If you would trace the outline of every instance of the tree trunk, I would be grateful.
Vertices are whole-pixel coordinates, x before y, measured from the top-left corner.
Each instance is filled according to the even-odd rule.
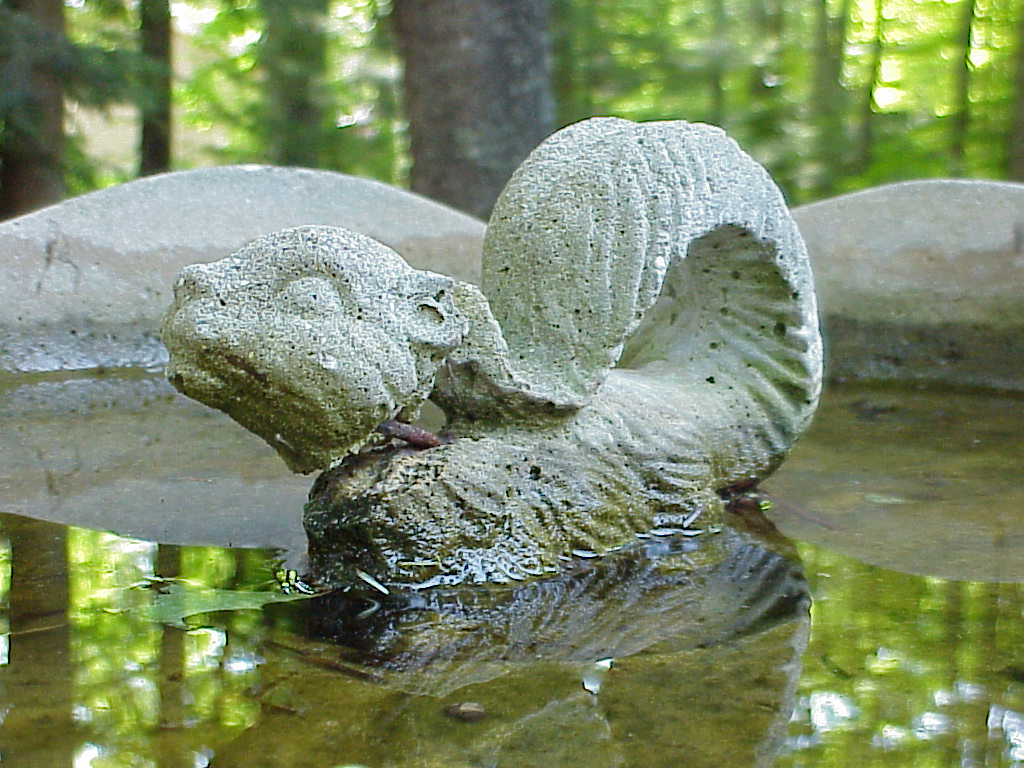
[[[405,100],[413,156],[412,189],[480,217],[487,217],[499,193],[518,164],[553,129],[554,109],[550,78],[550,47],[548,39],[548,0],[396,0],[393,12],[400,49],[405,63]]]
[[[4,762],[28,762],[40,765],[66,766],[74,764],[74,739],[53,737],[57,734],[72,734],[77,726],[72,717],[74,706],[72,683],[74,670],[71,653],[71,628],[69,622],[69,583],[66,527],[15,516],[5,516],[0,533],[10,540],[0,543],[1,548],[9,547],[8,593],[0,596],[0,605],[10,622],[6,630],[11,665],[3,667],[5,721],[3,725],[7,734],[20,734],[4,746]]]
[[[785,68],[782,55],[785,44],[785,0],[751,0],[748,11],[755,39],[762,43],[764,55],[751,57],[751,67],[747,91],[750,107],[745,111],[748,137],[751,147],[759,147],[770,159],[767,163],[768,169],[781,188],[790,195],[798,188],[797,152],[788,147],[792,140],[791,132],[786,131],[788,115],[791,108],[786,97],[787,85],[783,73]]]
[[[724,83],[727,60],[729,50],[728,37],[728,19],[724,0],[711,0],[709,11],[713,21],[713,40],[710,48],[712,57],[709,74],[710,102],[710,123],[719,126],[724,126],[726,117],[725,112],[725,87]]]
[[[63,92],[61,76],[54,65],[64,38],[63,0],[7,0],[4,17],[0,21],[6,28],[0,35],[6,44],[0,56],[0,71],[4,101],[14,105],[2,114],[3,127],[0,136],[0,219],[22,214],[62,199],[65,193],[63,173]]]
[[[1019,9],[1020,16],[1017,21],[1017,37],[1016,68],[1013,97],[1013,109],[1008,140],[1008,177],[1013,180],[1024,181],[1024,9]]]
[[[836,145],[836,137],[831,134],[832,121],[830,117],[832,60],[830,45],[830,22],[826,0],[815,0],[815,30],[813,100],[811,107],[816,135],[816,148],[814,153],[817,169],[815,174],[814,193],[817,197],[827,196],[832,184],[830,156]]]
[[[318,167],[326,138],[325,123],[327,96],[324,85],[327,41],[326,28],[328,0],[260,0],[267,24],[262,49],[261,62],[266,78],[266,97],[263,121],[269,162],[281,165]]]
[[[880,85],[881,67],[884,50],[884,0],[875,0],[875,28],[872,46],[870,70],[863,95],[857,157],[857,172],[862,173],[868,170],[873,159],[874,139],[875,89]]]
[[[601,45],[600,32],[596,17],[597,12],[592,3],[581,3],[576,0],[551,0],[553,61],[552,79],[555,96],[557,124],[563,125],[593,116],[594,69],[596,50]]]
[[[845,96],[841,79],[847,22],[851,5],[849,0],[844,0],[840,8],[840,15],[834,18],[829,15],[827,0],[817,0],[816,22],[815,76],[814,89],[817,130],[817,147],[816,156],[818,171],[814,192],[816,196],[823,197],[833,192],[836,178],[847,164],[848,139],[845,128]]]
[[[950,158],[950,175],[960,176],[965,173],[965,160],[967,137],[970,120],[970,103],[969,99],[971,70],[970,56],[972,47],[972,32],[976,9],[975,0],[964,0],[963,11],[958,37],[961,45],[961,54],[958,58],[955,84],[955,95],[957,107],[951,125]]]
[[[140,5],[140,33],[142,52],[147,58],[146,82],[141,105],[141,134],[139,176],[168,171],[170,164],[171,117],[171,17],[169,0],[144,0]]]

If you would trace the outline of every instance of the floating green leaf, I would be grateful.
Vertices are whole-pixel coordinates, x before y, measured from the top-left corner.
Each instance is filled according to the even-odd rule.
[[[279,591],[249,591],[209,588],[200,584],[184,580],[156,580],[147,582],[143,588],[157,590],[156,599],[143,608],[149,620],[177,627],[187,626],[185,619],[201,614],[223,611],[260,610],[267,604],[307,599],[313,595],[298,593],[287,594]]]

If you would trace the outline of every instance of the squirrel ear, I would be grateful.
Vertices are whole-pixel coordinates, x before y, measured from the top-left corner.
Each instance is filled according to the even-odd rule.
[[[410,294],[410,311],[406,319],[406,332],[410,341],[444,352],[451,350],[461,343],[466,329],[467,321],[456,309],[453,298],[454,281],[444,276],[428,272],[417,272],[411,277]]]

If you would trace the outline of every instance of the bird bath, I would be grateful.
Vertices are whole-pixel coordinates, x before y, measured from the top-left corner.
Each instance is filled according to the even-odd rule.
[[[304,569],[301,517],[309,480],[291,475],[267,446],[222,415],[177,396],[164,381],[151,337],[157,312],[141,311],[113,337],[111,317],[95,320],[106,348],[72,337],[52,296],[90,291],[90,275],[114,261],[103,254],[75,261],[85,236],[59,227],[81,205],[104,211],[103,196],[119,195],[118,216],[145,230],[146,214],[130,215],[131,185],[0,226],[0,246],[40,231],[40,261],[15,262],[31,295],[6,302],[46,301],[46,342],[5,345],[9,372],[0,374],[0,535],[0,752],[13,765],[421,766],[640,765],[897,766],[970,762],[1010,768],[1024,761],[1024,543],[1020,531],[1024,408],[1006,369],[998,370],[1001,393],[950,358],[953,386],[893,364],[900,351],[891,333],[864,382],[832,383],[817,416],[786,464],[763,485],[771,503],[744,502],[728,512],[720,537],[648,536],[604,558],[572,557],[557,577],[520,584],[422,592],[399,600],[366,591],[298,600],[278,590],[278,569]],[[479,226],[395,190],[395,199],[432,233],[418,243],[478,238]],[[141,182],[140,203],[160,196],[160,184],[188,185],[187,173]],[[133,255],[120,270],[141,304],[149,300]],[[362,182],[301,171],[292,186]],[[836,336],[832,343],[869,360],[864,333],[853,342]],[[294,192],[278,175],[252,199]],[[46,369],[60,348],[88,365]],[[280,172],[239,168],[243,186]],[[796,217],[812,245],[814,220]],[[239,242],[212,248],[211,259],[229,253]],[[275,218],[271,230],[305,222]],[[845,307],[825,304],[825,322]],[[320,223],[355,225],[321,213]],[[288,206],[277,200],[272,216],[284,217]],[[200,171],[199,189],[218,180]],[[859,203],[840,200],[854,217]],[[846,358],[842,375],[859,370]]]
[[[436,605],[390,614],[367,594],[347,605],[234,603],[212,590],[272,590],[277,559],[302,568],[301,506],[308,482],[296,482],[259,441],[221,416],[169,394],[158,375],[137,375],[128,382],[150,398],[143,408],[110,398],[61,417],[39,411],[4,414],[5,451],[0,575],[7,626],[1,675],[4,758],[25,766],[79,765],[102,755],[114,765],[211,763],[235,766],[570,764],[582,754],[602,765],[706,765],[771,765],[821,765],[906,765],[915,759],[943,761],[966,748],[990,755],[990,765],[1014,766],[1024,700],[1024,588],[1021,583],[1024,543],[1015,528],[1023,500],[1016,478],[1024,428],[1020,397],[850,385],[829,388],[816,421],[787,464],[765,485],[775,504],[766,517],[796,541],[796,558],[771,533],[748,551],[752,583],[707,578],[736,613],[703,619],[715,641],[700,648],[688,619],[699,606],[686,585],[651,579],[660,559],[702,556],[696,542],[663,553],[630,553],[620,582],[581,559],[573,578],[551,595],[521,591],[518,626],[502,623],[500,609],[447,608],[449,620],[461,622],[471,663],[459,668],[430,635]],[[187,578],[183,602],[166,609],[150,578]],[[560,616],[592,628],[571,650]],[[483,633],[510,658],[474,657]],[[474,723],[455,715],[466,702],[481,704],[486,716]],[[110,393],[110,377],[67,380]],[[809,644],[806,639],[805,588],[814,596]],[[605,600],[581,605],[590,584]],[[43,521],[81,520],[91,528]],[[610,670],[597,663],[615,653]],[[8,387],[7,403],[22,397]]]

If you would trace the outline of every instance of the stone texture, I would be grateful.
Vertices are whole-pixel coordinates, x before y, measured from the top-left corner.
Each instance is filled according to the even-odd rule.
[[[322,602],[310,625],[311,633],[353,642],[362,634],[361,649],[371,658],[385,660],[391,684],[413,694],[440,696],[502,675],[508,664],[523,664],[538,658],[585,663],[604,658],[624,658],[647,650],[662,653],[727,642],[784,617],[805,618],[809,600],[806,583],[791,547],[735,529],[717,537],[651,537],[602,558],[575,558],[563,573],[540,582],[485,592],[471,587],[432,590],[413,596],[395,596],[385,601],[376,619],[379,629],[371,638],[350,620],[353,607],[362,605],[367,592],[336,592]],[[418,621],[409,621],[408,611],[415,611]]]
[[[307,478],[292,474],[259,438],[236,426],[224,415],[177,395],[161,377],[130,372],[93,377],[14,377],[10,389],[0,380],[0,506],[0,512],[102,530],[162,543],[235,547],[277,547],[296,557],[289,567],[301,568],[305,542],[300,510],[310,487]]]
[[[226,412],[269,441],[298,472],[327,467],[371,439],[376,422],[415,411],[440,369],[434,398],[447,414],[454,440],[422,452],[379,442],[373,449],[345,459],[315,487],[306,517],[313,571],[331,583],[348,583],[362,571],[383,582],[421,585],[515,580],[559,570],[562,557],[575,550],[602,554],[652,527],[686,528],[698,514],[715,529],[722,508],[715,492],[762,477],[776,468],[815,410],[820,391],[822,358],[815,301],[806,251],[779,192],[766,173],[717,128],[678,122],[640,124],[604,117],[565,128],[538,147],[515,174],[494,208],[484,248],[482,290],[409,269],[384,247],[341,230],[312,226],[267,237],[226,260],[183,272],[163,334],[173,355],[168,377],[182,391]]]
[[[508,350],[505,364],[491,356],[462,358],[462,347],[451,353],[433,397],[448,414],[455,442],[429,451],[385,450],[349,459],[320,479],[305,514],[313,568],[342,582],[357,568],[401,584],[515,580],[558,569],[567,551],[604,552],[652,526],[679,527],[698,511],[705,531],[717,527],[720,512],[715,491],[763,477],[777,466],[814,411],[820,387],[821,349],[811,280],[803,244],[769,176],[718,129],[681,123],[637,124],[602,118],[571,126],[541,145],[514,176],[495,207],[485,243],[482,288],[494,316],[486,320],[474,302],[467,340],[501,331]]]
[[[4,278],[0,283],[0,371],[31,371],[160,365],[167,356],[157,337],[157,327],[170,299],[170,287],[183,265],[221,259],[257,237],[287,227],[309,224],[339,225],[370,236],[399,251],[415,267],[429,266],[467,280],[477,280],[483,223],[421,197],[378,182],[325,171],[259,166],[235,166],[162,174],[96,192],[0,224],[0,257]]]
[[[184,269],[175,284],[175,297],[162,328],[162,338],[172,356],[165,373],[174,386],[187,395],[223,411],[271,444],[294,472],[319,470],[362,446],[376,426],[404,411],[413,416],[433,388],[435,373],[447,353],[461,342],[466,323],[453,307],[451,278],[412,268],[396,253],[374,240],[340,228],[300,227],[261,237],[229,258]]]
[[[900,183],[868,190],[797,208],[793,212],[811,255],[828,348],[828,374],[835,379],[922,381],[963,386],[1024,390],[1024,260],[1024,185],[983,181],[938,180]]]

